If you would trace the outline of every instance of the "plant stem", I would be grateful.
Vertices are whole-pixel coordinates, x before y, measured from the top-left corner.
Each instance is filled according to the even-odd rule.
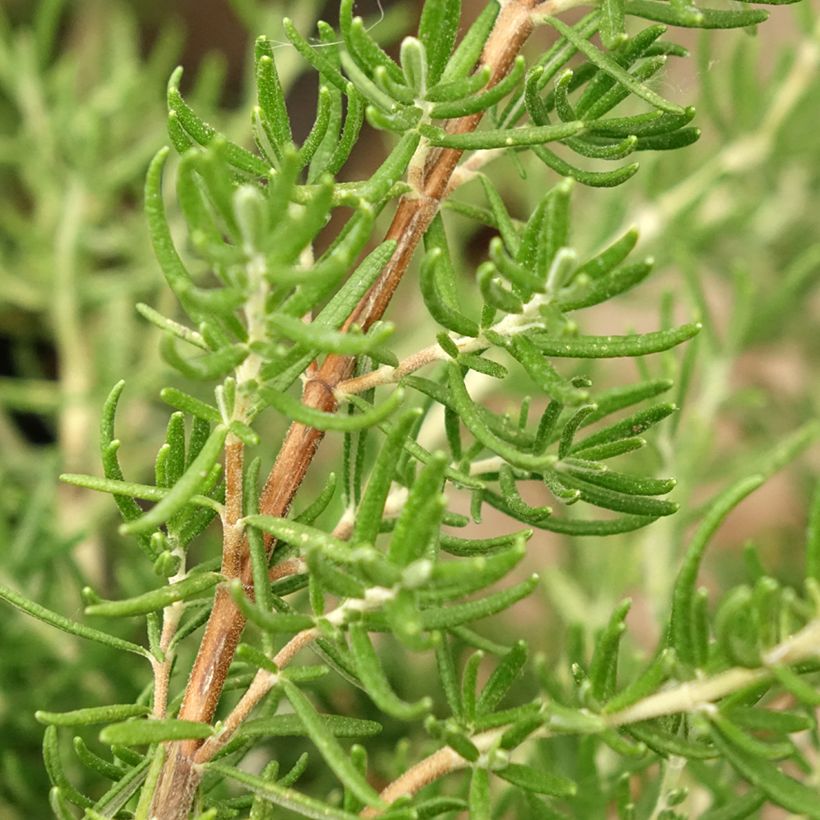
[[[447,192],[450,179],[463,151],[455,149],[437,149],[429,153],[424,168],[422,189],[400,200],[386,238],[397,242],[394,252],[380,276],[353,311],[344,325],[345,329],[357,323],[364,332],[382,317],[408,266],[414,252]],[[210,722],[213,717],[235,649],[244,626],[244,620],[225,587],[221,585],[215,596],[213,609],[188,682],[179,716],[183,719]],[[322,432],[294,422],[289,429],[260,497],[260,513],[285,517],[323,437]],[[200,777],[195,765],[196,741],[172,743],[152,808],[153,815],[168,820],[181,820],[188,816]],[[503,78],[534,27],[531,15],[537,4],[534,0],[511,0],[503,6],[482,54],[481,63],[491,68],[490,87]],[[352,374],[356,359],[331,354],[305,384],[302,401],[311,408],[332,412],[338,406],[333,389]],[[448,123],[449,133],[467,133],[475,130],[483,115],[478,113]],[[226,449],[226,509],[235,504],[234,494],[241,491],[241,475],[235,481],[228,475],[231,456]],[[250,583],[251,568],[247,550],[243,550],[240,572],[233,576]],[[233,570],[235,553],[226,527],[225,546],[232,553],[225,558]]]
[[[731,668],[710,678],[683,682],[671,688],[652,695],[616,713],[602,716],[606,727],[614,728],[668,715],[697,712],[733,693],[772,677],[771,666],[793,664],[816,657],[820,648],[820,619],[815,618],[799,631],[768,651],[760,668]],[[380,796],[389,805],[405,795],[412,796],[429,784],[446,775],[465,768],[470,764],[450,747],[443,747],[411,767],[382,791]],[[487,752],[499,741],[507,727],[501,727],[474,736],[471,740],[480,752]],[[531,735],[529,739],[543,739],[552,735],[548,725]],[[370,807],[361,812],[362,817],[376,817],[381,810]]]
[[[448,361],[451,357],[439,344],[435,343],[407,357],[394,367],[386,365],[357,377],[346,379],[339,383],[335,390],[336,396],[340,399],[346,395],[358,394],[379,386],[398,382],[405,376],[437,361]],[[539,309],[550,302],[548,294],[536,293],[524,307],[521,313],[505,317],[490,328],[497,334],[509,338],[520,333],[524,333],[535,324]],[[449,337],[460,353],[472,353],[490,346],[483,333],[475,337],[462,336],[450,332]]]
[[[225,720],[221,732],[208,740],[195,752],[194,759],[197,764],[207,763],[225,745],[259,702],[278,681],[278,675],[260,668],[246,692]],[[279,669],[285,668],[300,650],[314,641],[319,635],[318,629],[312,628],[296,634],[276,655],[273,660]]]

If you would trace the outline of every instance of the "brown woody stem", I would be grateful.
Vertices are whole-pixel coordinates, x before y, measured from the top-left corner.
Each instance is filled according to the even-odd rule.
[[[409,264],[413,254],[448,191],[448,185],[463,151],[447,148],[430,150],[416,191],[401,198],[385,239],[397,241],[395,250],[378,279],[348,317],[345,328],[357,323],[364,332],[382,317]],[[178,718],[206,722],[212,721],[245,620],[223,585],[217,589],[211,614],[188,682]],[[260,496],[260,513],[284,518],[323,438],[323,432],[295,422],[290,427]],[[150,814],[165,820],[183,820],[187,817],[200,779],[195,759],[198,744],[195,740],[172,743]],[[481,64],[491,67],[490,87],[504,77],[533,28],[532,11],[539,4],[534,0],[509,0],[502,8],[482,54]],[[227,577],[240,577],[244,584],[251,584],[251,566],[239,532],[232,526],[241,515],[242,449],[239,443],[226,446],[226,512],[224,525],[223,572]],[[305,406],[328,412],[336,411],[335,387],[353,374],[355,358],[329,354],[317,372],[310,373],[301,398]],[[479,113],[448,122],[448,131],[455,134],[473,132],[483,116]]]

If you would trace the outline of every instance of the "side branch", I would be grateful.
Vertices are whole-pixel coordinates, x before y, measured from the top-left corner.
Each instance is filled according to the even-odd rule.
[[[820,619],[814,619],[799,631],[768,651],[763,659],[763,666],[756,668],[733,667],[709,678],[681,682],[670,688],[651,695],[618,712],[601,715],[601,728],[615,728],[670,715],[708,711],[716,702],[751,685],[771,679],[773,675],[771,668],[778,665],[790,665],[816,657],[820,648]],[[382,791],[380,796],[389,805],[404,796],[412,796],[431,783],[449,774],[466,768],[470,763],[450,747],[443,747],[412,766]],[[507,727],[503,726],[472,737],[472,741],[482,754],[493,748],[500,739]],[[548,724],[530,735],[529,739],[543,739],[552,735]],[[361,812],[361,817],[377,817],[379,809],[368,807]]]

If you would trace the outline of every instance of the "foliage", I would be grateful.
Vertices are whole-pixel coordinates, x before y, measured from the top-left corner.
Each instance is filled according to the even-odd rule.
[[[67,502],[52,518],[51,461],[21,515],[9,514],[10,559],[0,596],[17,609],[86,642],[68,712],[65,692],[37,691],[51,810],[59,817],[266,817],[441,816],[502,817],[746,817],[768,804],[816,818],[817,645],[820,638],[820,492],[811,504],[804,561],[790,584],[773,576],[758,544],[748,545],[746,579],[727,579],[716,595],[697,585],[714,535],[736,506],[817,439],[813,394],[783,404],[791,431],[776,447],[765,446],[767,416],[730,389],[731,362],[775,333],[811,345],[794,321],[818,272],[818,246],[805,226],[806,208],[780,216],[771,195],[820,154],[809,128],[820,40],[808,7],[798,7],[804,41],[775,66],[768,95],[753,94],[755,66],[748,40],[738,39],[726,74],[729,107],[705,70],[701,100],[711,121],[712,160],[696,145],[684,153],[695,166],[672,177],[664,152],[696,144],[695,109],[681,105],[656,81],[668,60],[688,56],[666,28],[755,28],[767,15],[758,8],[711,9],[652,0],[607,0],[570,25],[562,13],[578,3],[491,3],[461,35],[459,0],[425,2],[416,34],[385,50],[349,0],[341,0],[337,28],[320,21],[315,41],[285,18],[286,50],[264,35],[254,42],[251,150],[233,122],[216,129],[199,112],[214,107],[207,87],[183,94],[181,68],[167,82],[169,148],[154,152],[151,93],[165,56],[120,55],[97,104],[77,104],[64,89],[73,64],[50,58],[61,3],[42,3],[31,36],[4,26],[0,67],[8,103],[27,115],[3,149],[10,158],[33,133],[44,166],[11,171],[39,219],[4,236],[9,271],[35,258],[39,280],[8,273],[11,302],[32,314],[51,311],[62,381],[8,379],[5,407],[56,413]],[[72,560],[69,550],[106,526],[96,504],[72,513],[76,487],[112,495],[121,517],[114,584],[92,561]],[[132,402],[147,403],[154,392],[171,411],[151,465],[136,421],[117,417]],[[315,119],[301,137],[289,114],[296,53],[318,78]],[[382,318],[417,246],[421,333],[394,309],[395,324]],[[727,330],[709,303],[707,259],[731,269],[735,308]],[[85,427],[97,384],[107,381],[99,438],[102,476],[86,474]],[[755,451],[728,459],[712,433],[725,413],[748,425]],[[145,243],[136,242],[118,216],[145,164]],[[548,635],[503,615],[539,590],[552,605]],[[378,138],[392,147],[376,169],[358,179],[354,150]],[[627,640],[628,589],[640,585],[650,625]],[[547,532],[563,536],[574,567],[551,566],[539,553]],[[14,800],[28,802],[27,763],[5,754]],[[88,624],[54,581],[64,567],[78,580]],[[533,23],[554,33],[546,52],[518,55]],[[465,251],[467,226],[493,232],[474,264]],[[119,306],[135,300],[142,325],[104,310],[107,287]],[[338,442],[337,455],[306,474],[323,435]],[[168,288],[159,292],[142,256],[149,240]],[[82,325],[104,323],[95,338],[118,343],[87,352]],[[638,332],[619,316],[620,307],[644,298]],[[743,261],[733,237],[751,223],[753,252]],[[271,432],[284,437],[266,482],[258,474],[271,455]],[[28,471],[26,446],[17,441],[11,470]],[[36,631],[35,653],[50,659],[47,632]],[[263,9],[237,3],[245,19],[261,22]],[[672,261],[682,272],[658,301]],[[712,39],[703,35],[700,67],[709,66]],[[36,250],[53,234],[54,257]],[[167,370],[152,363],[154,337]],[[28,559],[38,537],[52,546]],[[71,763],[62,742],[75,732]],[[769,293],[764,271],[779,271]]]

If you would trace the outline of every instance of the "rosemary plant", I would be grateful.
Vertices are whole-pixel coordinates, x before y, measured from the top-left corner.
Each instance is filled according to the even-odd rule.
[[[743,97],[742,121],[729,120],[708,77],[703,98],[720,140],[709,156],[699,152],[695,110],[669,98],[655,78],[688,51],[667,37],[678,28],[753,30],[768,14],[748,5],[717,9],[661,0],[604,0],[583,16],[565,15],[579,0],[490,2],[469,26],[462,26],[460,0],[425,0],[416,32],[388,54],[349,0],[341,0],[336,28],[319,21],[314,37],[285,18],[286,51],[263,35],[254,44],[253,150],[210,125],[180,89],[181,69],[167,83],[168,137],[148,166],[143,206],[151,245],[179,311],[149,285],[136,286],[139,311],[176,379],[158,392],[171,411],[149,484],[140,465],[121,467],[118,410],[135,388],[118,380],[103,403],[99,440],[103,475],[63,473],[65,485],[111,494],[122,517],[119,563],[143,567],[122,580],[129,597],[102,597],[108,579],[97,576],[82,592],[87,621],[66,617],[3,584],[0,598],[49,625],[95,644],[92,659],[141,685],[128,702],[86,699],[74,711],[37,711],[56,817],[212,818],[499,817],[742,818],[772,804],[802,816],[820,817],[815,709],[820,635],[820,492],[812,505],[799,584],[771,577],[754,545],[747,550],[748,579],[712,595],[697,585],[707,546],[732,509],[817,438],[817,425],[805,425],[751,462],[714,468],[725,484],[705,503],[693,491],[706,481],[712,426],[728,400],[727,367],[758,333],[781,333],[817,273],[819,249],[804,232],[776,303],[750,291],[748,273],[734,277],[738,308],[725,338],[703,294],[700,251],[725,237],[709,227],[707,199],[760,166],[774,172],[784,123],[800,118],[820,60],[820,31],[807,6],[800,11],[804,45],[778,68],[771,99],[736,84],[729,91]],[[643,551],[652,645],[621,650],[631,601],[579,583],[542,556],[545,533],[557,533],[586,555],[589,538],[618,558]],[[616,225],[633,218],[663,261],[676,257],[696,308],[683,322],[672,319],[687,300],[664,297],[655,327],[638,333],[617,317],[623,297],[654,274],[654,259],[636,251],[640,230]],[[281,54],[298,55],[319,79],[315,120],[301,140],[291,125]],[[545,589],[562,619],[547,636],[518,616],[488,635],[485,623]],[[617,188],[638,174],[594,231],[572,206],[579,189]],[[670,181],[658,156],[642,203],[638,158],[686,147],[696,167],[680,181]],[[392,302],[404,279],[415,280],[425,310],[424,344]],[[352,180],[347,160],[380,131],[391,149],[372,175]],[[474,266],[456,237],[465,219],[493,235]],[[511,183],[494,171],[497,164],[538,194],[523,220],[513,216]],[[738,45],[733,83],[755,75],[748,46]],[[77,763],[109,786],[78,789]],[[314,460],[325,437],[337,444],[338,462]],[[683,218],[693,223],[671,246],[658,242]],[[116,167],[125,181],[141,160],[138,151]],[[711,354],[699,379],[694,379],[698,343]],[[62,740],[74,730],[74,761],[68,764]],[[67,232],[79,214],[68,201],[62,217]],[[713,220],[739,224],[740,208]],[[680,421],[679,408],[689,402],[698,412]],[[81,727],[103,725],[95,741]],[[613,300],[617,312],[590,310]],[[637,363],[637,379],[618,359]]]

